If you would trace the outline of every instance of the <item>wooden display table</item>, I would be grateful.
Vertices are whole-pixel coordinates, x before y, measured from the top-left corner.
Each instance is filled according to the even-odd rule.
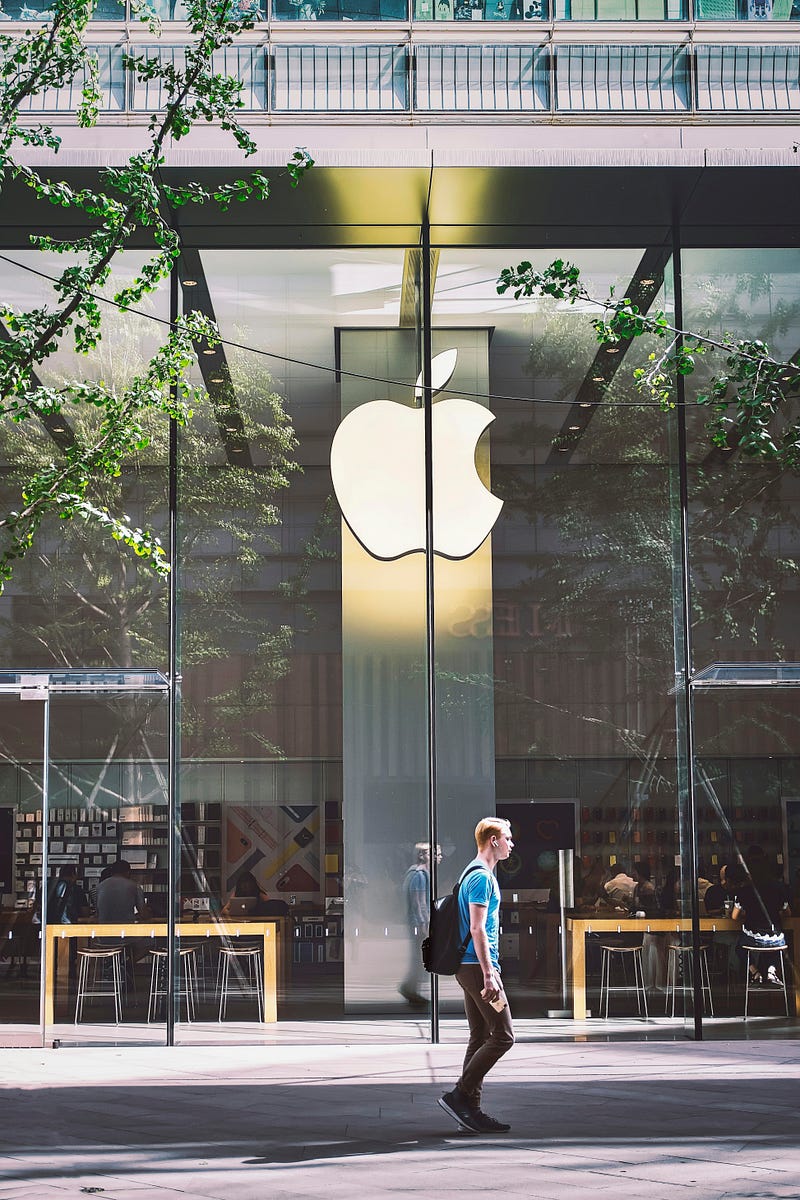
[[[176,936],[193,939],[212,938],[224,939],[234,947],[239,937],[261,937],[263,941],[264,996],[264,1023],[275,1023],[277,1019],[277,1002],[280,926],[281,918],[253,920],[186,921],[176,924]],[[65,942],[71,939],[80,939],[90,944],[94,938],[112,939],[124,943],[126,939],[134,939],[140,943],[146,940],[167,939],[167,923],[146,921],[126,924],[102,924],[86,921],[76,924],[46,926],[45,1025],[52,1025],[54,1021],[56,978],[56,942]]]
[[[586,950],[585,939],[587,934],[691,933],[691,919],[680,917],[637,918],[605,913],[565,917],[568,940],[568,961],[571,967],[573,1019],[586,1019]],[[724,917],[700,917],[700,933],[729,932],[740,932],[740,922]],[[793,935],[793,958],[796,958],[800,944],[800,917],[785,917],[783,921],[784,932]],[[797,968],[793,966],[795,1007],[795,1014],[800,1017],[800,989],[797,978]],[[787,987],[793,982],[787,978]]]

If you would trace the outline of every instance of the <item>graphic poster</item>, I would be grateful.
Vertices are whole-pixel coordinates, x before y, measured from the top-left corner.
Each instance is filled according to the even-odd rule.
[[[246,872],[252,873],[261,887],[270,897],[288,899],[291,894],[299,900],[317,900],[321,898],[320,831],[320,807],[316,805],[301,806],[230,806],[225,809],[225,889],[232,892],[240,875]]]

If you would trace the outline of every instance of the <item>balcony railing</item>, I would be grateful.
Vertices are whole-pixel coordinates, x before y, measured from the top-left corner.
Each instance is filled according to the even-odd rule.
[[[786,45],[533,45],[263,45],[232,46],[218,53],[218,70],[242,80],[245,110],[276,115],[358,113],[368,115],[417,114],[421,117],[465,113],[552,115],[621,114],[776,114],[800,112],[800,46]],[[139,81],[122,66],[126,45],[98,45],[103,112],[150,113],[164,104],[160,81]],[[28,101],[28,110],[43,113],[74,111],[81,98],[81,79],[68,88],[47,92]],[[155,45],[138,48],[138,52],[180,63],[183,48]]]
[[[415,48],[414,101],[416,110],[422,112],[548,112],[550,107],[549,88],[549,55],[546,48],[488,46],[420,45]]]
[[[420,24],[465,22],[611,22],[696,20],[701,23],[719,21],[783,22],[800,20],[800,0],[236,0],[240,12],[253,13],[259,22],[367,22],[372,23],[387,22]],[[0,20],[30,23],[50,20],[53,14],[47,0],[1,0]],[[98,0],[92,17],[99,22],[120,22],[135,18],[131,11],[131,0]],[[187,16],[184,0],[151,0],[163,21],[185,21]]]
[[[405,48],[385,45],[276,46],[273,50],[272,65],[271,109],[276,112],[400,112],[408,109],[408,74]]]
[[[557,111],[582,112],[652,112],[686,111],[690,108],[688,65],[688,54],[685,48],[649,45],[627,46],[612,45],[574,46],[558,46],[556,53],[556,87],[555,106]]]

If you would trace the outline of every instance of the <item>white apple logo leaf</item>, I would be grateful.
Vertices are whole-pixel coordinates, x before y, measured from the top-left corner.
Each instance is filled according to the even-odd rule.
[[[362,405],[350,412],[340,423],[331,446],[331,471],[334,489],[345,521],[364,548],[375,558],[389,561],[426,549],[424,445],[424,410],[380,399]],[[502,508],[502,502],[483,485],[475,465],[475,451],[480,436],[495,418],[489,410],[472,401],[453,397],[436,402],[432,410],[433,464],[433,551],[441,556],[457,560],[467,558],[476,551],[490,533]],[[432,389],[435,394],[446,386],[455,370],[457,350],[449,350],[432,360]],[[423,388],[418,378],[414,398],[421,399]]]
[[[444,389],[455,371],[458,352],[455,348],[441,353],[433,358],[431,362],[431,376],[432,394],[435,395]],[[415,389],[415,400],[421,402],[423,398],[423,373],[421,372],[417,379]]]

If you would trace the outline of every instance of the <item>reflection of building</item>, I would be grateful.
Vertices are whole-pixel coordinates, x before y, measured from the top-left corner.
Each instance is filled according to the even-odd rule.
[[[459,345],[454,392],[489,404],[496,419],[478,449],[479,466],[505,507],[467,575],[441,560],[434,568],[437,796],[442,890],[469,852],[473,818],[492,804],[534,826],[546,854],[554,812],[572,812],[582,875],[645,858],[661,887],[677,861],[688,879],[691,829],[708,877],[754,842],[782,863],[790,883],[798,865],[796,699],[764,690],[697,700],[695,743],[705,774],[693,827],[687,819],[685,746],[680,703],[682,597],[676,529],[682,468],[688,480],[693,662],[800,659],[796,620],[797,486],[708,443],[700,417],[689,413],[687,457],[678,464],[675,416],[637,404],[630,375],[649,347],[598,348],[586,312],[497,297],[494,280],[509,262],[568,254],[601,292],[610,284],[645,308],[682,312],[685,325],[768,335],[787,356],[800,346],[794,133],[799,49],[789,8],[773,2],[768,33],[736,4],[565,3],[543,6],[416,3],[412,22],[397,2],[276,3],[269,20],[226,56],[226,69],[244,79],[247,111],[276,186],[270,204],[183,231],[184,305],[202,303],[239,347],[200,363],[213,403],[181,437],[179,622],[182,638],[180,902],[213,913],[245,870],[288,909],[293,951],[285,1010],[302,1019],[376,1012],[402,1018],[392,963],[406,938],[397,886],[415,843],[430,839],[425,574],[420,555],[368,577],[330,499],[329,447],[344,411],[378,398],[409,404],[422,363],[421,242],[431,237],[433,353]],[[34,705],[3,724],[0,812],[16,843],[4,896],[16,898],[43,869],[42,832],[94,871],[126,846],[158,896],[168,893],[166,711],[135,718],[96,702],[53,713],[55,817],[40,818],[42,761]],[[166,592],[142,577],[123,576],[118,557],[89,532],[46,531],[45,561],[25,565],[9,590],[2,659],[10,669],[142,665],[170,672]],[[528,885],[505,889],[504,944],[519,1014],[543,1016],[560,981],[546,901],[548,858]],[[59,162],[85,171],[112,159],[157,98],[125,83],[116,41],[103,26],[104,119],[91,154],[67,124]],[[270,424],[269,394],[283,398],[297,434],[299,471],[272,493],[270,449],[254,435],[243,447],[217,414],[229,373],[240,410]],[[125,485],[128,510],[163,529],[167,446],[159,442]],[[214,129],[166,166],[221,178],[237,161]],[[5,191],[8,254],[23,261],[30,202]],[[277,167],[294,144],[306,145],[319,165],[291,194]],[[36,994],[0,992],[0,1022],[36,1024]],[[131,359],[149,328],[133,318],[107,335]],[[31,276],[4,265],[7,294],[31,297]],[[398,468],[391,445],[375,445],[387,472]],[[12,441],[3,496],[17,489]],[[142,844],[106,834],[116,822]],[[166,23],[165,46],[183,36]],[[154,309],[169,316],[166,290]]]

